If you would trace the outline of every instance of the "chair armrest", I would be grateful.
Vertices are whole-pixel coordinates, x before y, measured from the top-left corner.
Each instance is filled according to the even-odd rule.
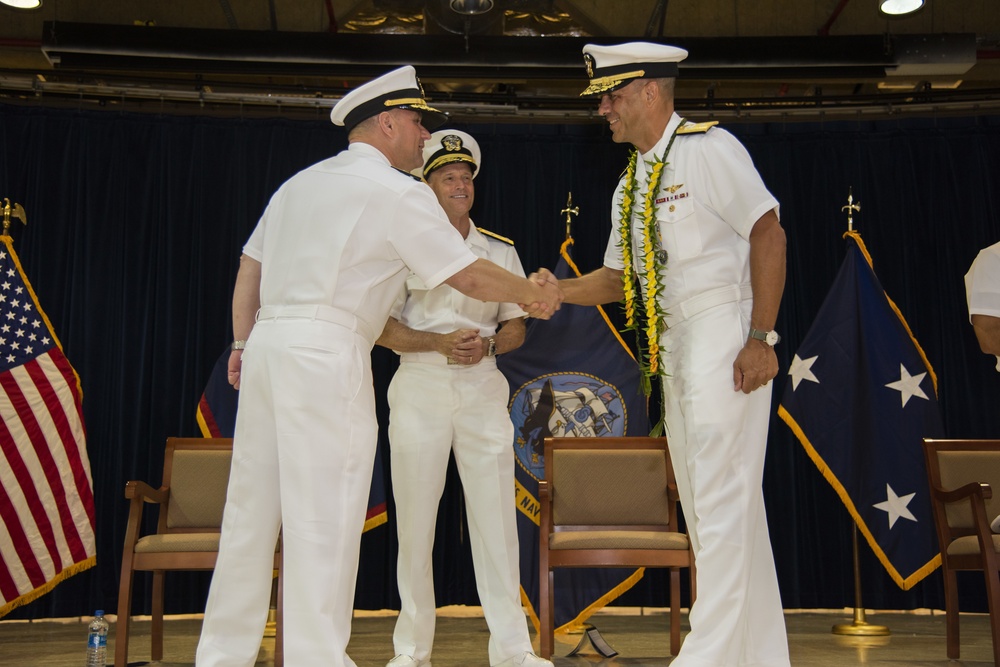
[[[162,504],[168,501],[169,495],[169,489],[165,488],[155,489],[141,481],[133,480],[126,483],[125,494],[125,498],[130,499],[139,499],[145,502]]]
[[[992,498],[992,493],[991,486],[987,483],[979,483],[973,482],[952,490],[948,491],[936,486],[931,487],[932,493],[935,498],[945,503],[953,503],[967,498],[976,497],[980,498],[984,500]]]

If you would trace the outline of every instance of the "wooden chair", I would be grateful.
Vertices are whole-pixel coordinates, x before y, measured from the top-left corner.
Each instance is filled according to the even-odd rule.
[[[115,667],[127,667],[130,616],[134,575],[136,571],[152,571],[152,600],[151,659],[159,662],[163,655],[163,624],[164,576],[167,571],[214,570],[218,552],[222,519],[226,497],[232,453],[232,438],[168,438],[165,451],[162,484],[158,490],[141,481],[128,481],[124,493],[130,504],[122,561],[115,646]],[[280,667],[282,659],[280,550],[276,548],[274,566],[279,571],[275,651],[275,666]],[[140,537],[143,510],[146,503],[160,505],[156,533]]]
[[[1000,513],[1000,498],[993,498],[992,485],[1000,486],[1000,440],[944,440],[924,439],[924,448],[931,500],[941,551],[946,613],[946,648],[948,658],[958,660],[960,652],[959,615],[956,570],[979,570],[984,572],[990,614],[995,666],[1000,667],[1000,545],[1000,536],[991,532],[990,521]]]
[[[679,531],[677,512],[678,494],[665,438],[637,437],[611,437],[544,439],[545,479],[539,482],[540,506],[540,653],[545,658],[552,656],[554,640],[554,569],[574,567],[670,567],[670,652],[675,656],[680,649],[680,567],[691,567],[691,600],[695,595],[694,558],[687,535]]]

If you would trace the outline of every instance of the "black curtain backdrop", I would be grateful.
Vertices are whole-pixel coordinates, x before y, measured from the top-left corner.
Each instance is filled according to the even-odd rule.
[[[11,614],[9,619],[88,615],[96,608],[115,609],[127,504],[122,494],[126,480],[160,481],[164,440],[171,435],[198,435],[195,408],[213,363],[230,340],[230,297],[242,246],[274,189],[293,173],[346,147],[346,135],[318,112],[315,122],[217,119],[56,110],[0,105],[0,195],[25,205],[30,224],[12,230],[23,266],[81,379],[97,510],[98,565]],[[786,371],[844,257],[845,205],[850,188],[863,209],[854,219],[873,256],[876,273],[909,322],[939,376],[946,431],[950,437],[1000,437],[1000,376],[978,346],[967,317],[963,277],[979,249],[1000,240],[1000,117],[944,118],[870,122],[733,125],[778,201],[788,238],[788,279],[779,322],[779,361]],[[610,227],[610,197],[627,158],[627,148],[612,143],[602,122],[591,125],[463,125],[482,145],[484,163],[477,181],[476,223],[515,239],[526,270],[554,265],[565,228],[561,211],[571,190],[581,213],[574,224],[575,258],[583,271],[599,267]],[[839,608],[855,606],[849,515],[782,421],[773,418],[764,484],[777,569],[785,608]],[[437,604],[478,604],[455,468],[441,505],[436,548]],[[396,609],[394,507],[389,499],[389,523],[364,535],[356,607]],[[908,592],[896,588],[863,542],[861,567],[864,607],[879,609],[943,608],[940,574],[935,573]],[[174,574],[166,602],[168,613],[202,612],[210,574]],[[665,578],[651,571],[620,603],[666,606]],[[393,354],[377,348],[372,357],[381,422],[386,420],[385,390],[397,363]],[[981,577],[966,578],[964,608],[986,610]],[[140,577],[133,611],[149,613],[147,582]]]

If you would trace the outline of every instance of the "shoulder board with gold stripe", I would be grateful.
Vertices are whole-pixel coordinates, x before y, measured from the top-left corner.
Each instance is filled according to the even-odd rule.
[[[510,239],[485,229],[477,227],[477,230],[484,235],[495,239],[505,243],[512,246],[514,245],[514,241]]]
[[[718,124],[719,121],[711,121],[707,122],[686,124],[680,127],[677,131],[678,135],[701,133],[705,133],[712,127]]]

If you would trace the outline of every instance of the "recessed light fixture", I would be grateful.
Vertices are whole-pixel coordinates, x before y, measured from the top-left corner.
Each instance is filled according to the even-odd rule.
[[[35,9],[41,7],[41,0],[0,0],[0,4],[6,5],[18,9]]]
[[[450,8],[456,13],[469,16],[487,13],[494,8],[494,0],[450,0]]]
[[[911,14],[921,9],[925,4],[925,0],[878,0],[878,9],[881,14],[891,17],[899,17]]]

